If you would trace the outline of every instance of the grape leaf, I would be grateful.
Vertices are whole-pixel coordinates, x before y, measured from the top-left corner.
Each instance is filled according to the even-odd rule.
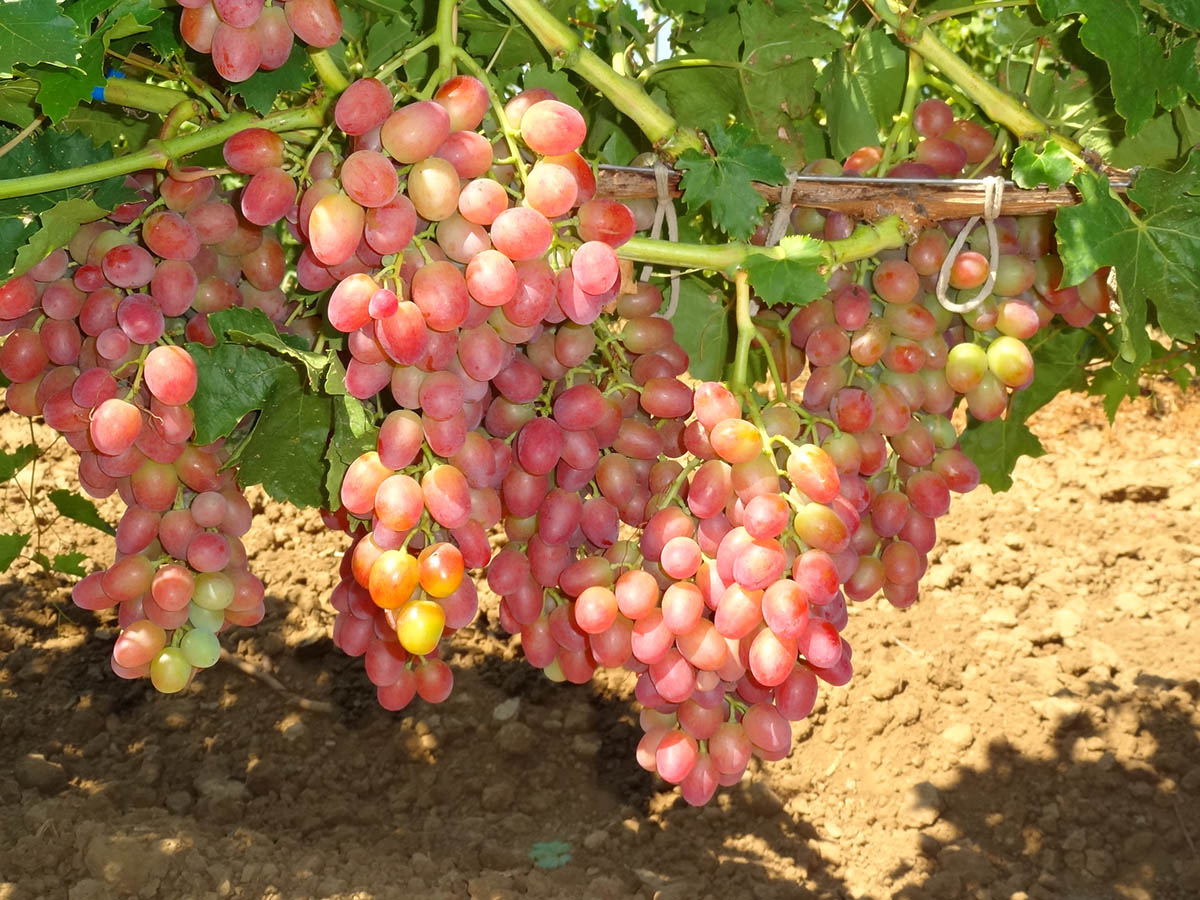
[[[31,534],[3,533],[0,537],[0,572],[6,572],[18,557],[30,539]]]
[[[31,461],[38,455],[38,447],[31,443],[23,445],[12,452],[0,451],[0,483],[6,482],[12,478]]]
[[[1118,321],[1121,361],[1129,368],[1137,368],[1150,359],[1150,340],[1146,331],[1148,303],[1154,302],[1157,323],[1168,336],[1189,343],[1200,333],[1200,306],[1195,302],[1200,293],[1200,231],[1195,224],[1200,214],[1200,153],[1192,153],[1184,166],[1176,172],[1153,169],[1144,170],[1128,193],[1129,199],[1141,209],[1136,213],[1110,193],[1106,177],[1082,171],[1073,180],[1085,200],[1081,205],[1060,208],[1055,220],[1060,256],[1064,263],[1063,286],[1076,285],[1101,266],[1114,266],[1121,294]]]
[[[47,495],[51,502],[62,516],[72,520],[92,527],[106,534],[115,535],[115,529],[101,517],[94,503],[82,496],[66,489],[51,490]]]
[[[41,226],[18,251],[13,270],[13,275],[23,274],[56,249],[67,245],[83,223],[95,221],[110,212],[89,199],[73,198],[61,201],[38,215]]]
[[[78,106],[66,116],[59,125],[63,130],[75,132],[88,136],[97,144],[109,143],[114,145],[123,144],[130,147],[143,146],[157,131],[151,117],[136,119],[123,113],[120,107],[106,104]]]
[[[743,108],[744,100],[735,68],[711,66],[665,70],[657,75],[652,83],[660,87],[665,94],[672,111],[678,119],[706,130],[724,125],[730,117],[737,117]],[[680,38],[692,55],[736,66],[740,64],[741,35],[739,22],[735,14],[710,18],[704,25]]]
[[[77,551],[63,554],[56,554],[48,567],[53,571],[78,577],[84,577],[87,573],[81,564],[89,557],[84,553]]]
[[[109,211],[119,203],[136,198],[136,194],[123,186],[124,179],[121,175],[100,182],[26,196],[0,200],[0,279],[10,270],[17,250],[38,228],[34,218],[60,201],[78,197],[89,198],[99,206]],[[53,129],[42,129],[15,146],[0,158],[0,179],[67,170],[111,158],[110,147],[96,145],[86,136]],[[10,128],[0,128],[0,143],[6,142],[15,134]]]
[[[812,59],[825,57],[843,42],[842,36],[818,19],[827,12],[821,0],[781,0],[775,3],[743,3],[737,8],[745,45],[743,58],[744,66],[738,73],[745,99],[745,107],[740,118],[753,124],[757,135],[791,166],[799,167],[809,156],[821,155],[808,152],[799,125],[810,113],[815,100],[816,68]]]
[[[704,25],[685,31],[679,38],[692,56],[720,62],[720,66],[678,68],[656,74],[654,83],[664,91],[673,112],[681,120],[707,130],[726,123],[731,117],[753,128],[754,134],[790,166],[797,167],[809,158],[824,154],[824,138],[806,122],[816,98],[817,69],[813,59],[826,59],[844,40],[822,20],[826,10],[818,0],[782,0],[778,3],[739,3],[736,13],[717,15],[713,10]]]
[[[302,507],[320,507],[325,505],[326,450],[333,421],[333,405],[330,398],[309,393],[302,388],[299,371],[287,364],[284,370],[277,373],[259,416],[239,458],[240,477],[245,484],[259,483],[272,498]]]
[[[98,37],[93,36],[82,45],[78,59],[73,68],[62,68],[45,65],[26,70],[26,74],[36,78],[39,83],[37,101],[43,112],[51,122],[58,122],[81,103],[91,98],[93,89],[106,83],[103,71],[104,45]]]
[[[243,82],[227,85],[226,89],[231,93],[240,95],[248,108],[262,115],[266,115],[282,93],[299,90],[313,74],[313,69],[307,53],[302,44],[296,43],[288,59],[282,66],[274,70],[260,70]]]
[[[535,62],[544,62],[547,57],[541,46],[521,23],[499,3],[486,0],[466,0],[458,6],[458,27],[466,36],[466,49],[477,58],[494,59],[493,68],[502,72],[519,68]],[[573,0],[551,0],[543,6],[559,20],[565,19],[573,10]]]
[[[81,42],[72,19],[62,13],[55,0],[22,0],[18,3],[3,2],[4,13],[0,17],[0,72],[12,72],[15,65],[29,66],[44,62],[70,67],[74,65]]]
[[[714,381],[722,378],[728,360],[731,332],[729,325],[729,312],[724,294],[699,278],[686,277],[681,279],[679,303],[672,318],[676,340],[689,355],[689,374],[699,381]]]
[[[333,404],[333,430],[330,442],[330,451],[327,458],[328,468],[325,479],[326,492],[330,510],[336,510],[340,505],[340,488],[343,476],[351,463],[363,453],[375,449],[378,430],[373,424],[362,403],[348,394],[334,398]]]
[[[369,29],[366,36],[367,57],[364,67],[369,71],[376,70],[392,57],[403,50],[412,43],[413,30],[411,22],[402,16],[398,15],[376,21]]]
[[[235,343],[260,346],[278,355],[293,359],[304,365],[309,386],[316,389],[321,383],[323,374],[330,364],[330,355],[310,352],[303,338],[289,334],[280,334],[263,310],[235,307],[212,314],[208,322],[215,335],[230,339]]]
[[[1027,144],[1021,144],[1014,153],[1012,165],[1012,176],[1015,183],[1022,188],[1034,188],[1044,184],[1050,188],[1058,188],[1073,175],[1075,168],[1074,164],[1059,145],[1053,141],[1049,141],[1040,153],[1035,151]]]
[[[7,122],[23,128],[31,124],[37,115],[33,105],[38,86],[37,82],[28,78],[13,78],[0,82],[0,122]]]
[[[844,158],[860,147],[878,143],[879,134],[865,90],[866,79],[859,76],[844,51],[838,51],[822,73],[817,85],[826,111],[831,151],[836,158]]]
[[[553,91],[561,101],[581,109],[584,104],[566,72],[561,70],[551,71],[544,64],[530,64],[525,70],[522,82],[523,89],[538,88],[544,88]]]
[[[805,235],[791,235],[783,238],[773,252],[778,253],[778,258],[773,258],[764,253],[752,253],[745,263],[751,285],[759,297],[768,305],[803,306],[824,294],[827,288],[827,277],[818,270],[825,261],[820,252],[821,242]]]
[[[1034,381],[1029,387],[1014,394],[1004,418],[985,422],[972,419],[961,439],[962,448],[976,463],[980,469],[982,481],[995,491],[1007,490],[1012,484],[1011,474],[1020,456],[1042,456],[1045,451],[1038,439],[1025,424],[1029,417],[1061,392],[1084,389],[1087,379],[1085,365],[1091,358],[1090,347],[1095,339],[1086,329],[1062,328],[1039,334],[1037,344],[1031,348],[1034,360]]]
[[[1012,473],[1019,458],[1025,456],[1036,458],[1045,455],[1045,450],[1038,438],[1032,433],[1024,422],[1002,418],[984,422],[973,419],[961,436],[960,447],[976,464],[980,471],[981,481],[995,491],[1004,491],[1012,486]]]
[[[778,158],[764,145],[755,142],[747,126],[735,124],[727,131],[718,125],[708,134],[716,155],[709,156],[689,148],[677,161],[676,167],[683,170],[681,185],[685,202],[693,212],[708,205],[715,225],[734,237],[748,238],[761,220],[767,202],[754,190],[753,181],[780,185],[786,178],[783,166]]]
[[[1148,8],[1153,9],[1161,15],[1189,28],[1195,31],[1200,31],[1200,4],[1193,0],[1143,0],[1143,5]]]
[[[1034,381],[1027,389],[1013,393],[1008,416],[1023,421],[1063,391],[1083,390],[1086,380],[1085,364],[1091,359],[1087,349],[1095,340],[1089,332],[1080,328],[1061,328],[1039,333],[1036,337],[1036,344],[1030,347],[1034,361]]]
[[[198,389],[190,404],[195,416],[196,442],[202,445],[228,435],[249,412],[264,408],[278,380],[294,369],[291,363],[265,350],[221,341],[212,349],[197,343],[188,343],[187,348],[198,368]]]
[[[1182,103],[1187,95],[1200,99],[1200,70],[1196,63],[1196,40],[1189,40],[1179,44],[1167,53],[1157,37],[1149,31],[1138,0],[1037,0],[1038,10],[1049,20],[1080,13],[1085,18],[1079,30],[1080,41],[1087,50],[1104,61],[1110,72],[1115,110],[1126,120],[1129,134],[1134,134],[1155,115],[1156,101],[1169,110]]]
[[[1118,408],[1125,399],[1137,397],[1140,392],[1140,379],[1138,371],[1125,372],[1119,371],[1111,365],[1096,371],[1088,387],[1088,394],[1102,397],[1103,406],[1110,424],[1114,422]]]

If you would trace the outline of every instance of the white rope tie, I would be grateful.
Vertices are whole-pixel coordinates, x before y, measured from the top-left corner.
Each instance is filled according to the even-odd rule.
[[[656,160],[654,166],[657,200],[657,204],[651,234],[652,240],[660,237],[664,220],[667,226],[668,238],[671,242],[678,242],[678,225],[675,207],[670,195],[669,176],[671,169],[660,160]],[[678,305],[680,289],[679,269],[673,267],[670,271],[670,288],[669,301],[665,311],[653,315],[668,320],[672,318]],[[640,281],[648,281],[653,268],[650,263],[643,267]]]
[[[983,218],[986,224],[990,248],[990,262],[988,275],[978,294],[969,300],[960,303],[950,300],[946,293],[951,270],[964,243],[980,219],[978,215],[971,217],[960,231],[948,252],[939,272],[936,288],[937,299],[944,309],[956,313],[969,313],[978,307],[990,297],[995,283],[1000,253],[994,221],[1000,212],[1005,182],[1002,176],[988,176],[983,179],[985,192]]]
[[[787,181],[781,191],[779,202],[769,228],[765,246],[771,247],[776,246],[785,235],[791,223],[792,199],[799,173],[790,169],[787,173]]]

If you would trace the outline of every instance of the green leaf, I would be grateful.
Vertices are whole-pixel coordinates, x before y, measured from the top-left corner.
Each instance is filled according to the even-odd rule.
[[[373,71],[412,43],[413,32],[412,23],[403,16],[392,16],[376,21],[368,31],[366,37],[367,58],[365,64],[366,70]]]
[[[109,143],[115,146],[122,144],[129,147],[142,147],[156,132],[152,117],[136,119],[123,113],[120,107],[104,104],[77,107],[66,116],[60,124],[62,130],[80,133],[90,138],[97,144]]]
[[[348,395],[342,395],[333,399],[333,429],[328,457],[328,469],[325,479],[325,486],[330,510],[336,510],[340,505],[340,490],[342,479],[349,465],[363,453],[375,448],[378,432],[360,401]]]
[[[535,843],[531,847],[528,854],[536,867],[544,869],[553,869],[563,866],[572,859],[570,844],[562,841],[552,841]]]
[[[29,78],[14,78],[0,81],[0,122],[7,122],[23,128],[31,124],[37,115],[33,105],[38,86],[37,82]]]
[[[1088,394],[1103,397],[1103,404],[1109,423],[1113,423],[1120,405],[1125,399],[1137,397],[1140,392],[1140,377],[1137,371],[1120,371],[1111,365],[1095,372],[1088,387]]]
[[[1102,266],[1114,266],[1120,290],[1118,325],[1121,361],[1130,368],[1138,368],[1151,358],[1150,339],[1146,331],[1149,303],[1155,307],[1157,324],[1171,338],[1190,343],[1200,331],[1200,230],[1200,153],[1193,153],[1179,172],[1145,169],[1127,195],[1140,209],[1137,214],[1110,193],[1107,179],[1090,172],[1080,172],[1073,180],[1085,201],[1079,205],[1060,209],[1055,219],[1060,258],[1064,261],[1063,286],[1075,285]]]
[[[313,76],[313,69],[307,53],[302,45],[298,42],[293,48],[288,60],[277,69],[269,71],[261,70],[242,82],[225,86],[229,92],[241,96],[248,108],[262,115],[268,114],[281,94],[299,90]]]
[[[981,480],[994,491],[1004,491],[1012,486],[1011,474],[1021,456],[1040,457],[1046,452],[1037,437],[1031,432],[1023,421],[999,418],[987,422],[971,421],[960,440],[961,449],[975,462],[980,471]]]
[[[309,386],[315,388],[321,384],[323,375],[330,365],[331,354],[316,353],[308,350],[304,339],[296,335],[279,333],[274,324],[262,310],[237,307],[211,314],[209,322],[215,336],[241,344],[260,346],[278,355],[295,360],[304,366]]]
[[[53,122],[58,122],[81,103],[91,99],[93,88],[104,85],[104,44],[99,37],[93,36],[82,45],[79,57],[72,68],[61,68],[45,65],[26,70],[26,73],[37,79],[39,86],[37,101],[45,115]]]
[[[41,226],[18,251],[13,270],[14,275],[22,274],[34,266],[57,248],[66,246],[74,236],[81,225],[104,217],[109,211],[89,199],[74,198],[58,202],[50,209],[39,214]]]
[[[299,507],[320,507],[325,505],[326,450],[333,421],[333,404],[331,398],[308,393],[302,387],[298,370],[288,365],[285,372],[278,375],[239,459],[240,477],[245,484],[259,483],[273,499],[289,502]]]
[[[87,573],[81,564],[88,558],[86,553],[76,551],[63,554],[56,554],[51,562],[50,567],[53,571],[83,578]]]
[[[136,198],[136,194],[124,187],[124,177],[114,176],[101,182],[21,197],[0,200],[0,280],[11,269],[17,250],[38,228],[35,217],[61,201],[73,198],[90,199],[107,211],[122,202]],[[85,135],[48,128],[38,131],[15,146],[0,159],[0,179],[68,170],[111,158],[111,148],[97,146]],[[16,133],[9,128],[0,128],[0,144],[8,141]]]
[[[1200,4],[1193,0],[1144,0],[1143,6],[1152,9],[1167,18],[1194,31],[1200,31]]]
[[[709,156],[690,149],[680,156],[675,166],[684,172],[681,181],[684,200],[693,213],[708,205],[715,225],[733,237],[748,238],[760,222],[767,202],[754,190],[753,181],[779,185],[787,178],[783,166],[765,145],[754,142],[748,127],[735,124],[727,131],[717,125],[709,134],[716,156]]]
[[[738,73],[745,99],[745,108],[739,118],[752,123],[758,136],[791,166],[798,167],[809,157],[822,155],[823,147],[813,154],[805,146],[799,124],[808,117],[814,104],[817,69],[812,60],[825,57],[843,42],[841,35],[819,19],[826,15],[825,4],[819,0],[781,0],[775,3],[743,3],[737,7],[744,43],[743,60],[745,67]]]
[[[710,66],[671,69],[661,72],[651,83],[662,89],[676,118],[691,125],[707,130],[724,125],[730,117],[739,117],[744,110],[745,100],[736,68]],[[711,18],[702,26],[680,37],[691,56],[741,66],[741,26],[736,15],[731,14]]]
[[[818,86],[826,112],[831,152],[841,160],[860,147],[878,143],[879,133],[864,88],[865,79],[858,77],[844,51],[838,51],[822,74]]]
[[[803,306],[824,294],[827,288],[827,277],[818,270],[825,262],[820,252],[821,242],[806,235],[785,236],[778,245],[782,258],[774,259],[760,253],[751,254],[745,264],[751,285],[759,297],[768,305]]]
[[[680,298],[672,320],[676,340],[689,355],[689,374],[698,381],[713,381],[722,379],[728,359],[731,339],[729,311],[724,293],[700,278],[684,277],[680,283]]]
[[[293,364],[263,349],[220,341],[215,347],[209,348],[197,343],[188,343],[187,348],[198,368],[198,389],[190,404],[195,417],[196,442],[202,445],[228,435],[248,413],[264,408],[278,380],[295,373]]]
[[[1196,63],[1196,40],[1190,40],[1179,44],[1168,52],[1157,36],[1149,31],[1139,0],[1038,0],[1038,9],[1048,20],[1079,13],[1085,19],[1079,30],[1080,41],[1087,50],[1104,61],[1110,73],[1115,110],[1128,122],[1128,133],[1134,134],[1155,115],[1156,101],[1167,109],[1172,109],[1184,100],[1187,95],[1200,99],[1200,71]]]
[[[522,84],[524,89],[537,88],[543,88],[553,91],[561,101],[578,108],[582,108],[583,102],[566,72],[562,70],[552,71],[542,64],[536,63],[528,66],[524,73]]]
[[[30,539],[30,534],[7,533],[0,535],[0,572],[6,572],[18,557]]]
[[[1029,387],[1013,394],[1008,417],[1023,421],[1059,394],[1066,391],[1083,390],[1086,382],[1086,365],[1090,355],[1084,352],[1094,340],[1087,330],[1076,328],[1061,328],[1039,333],[1036,337],[1036,345],[1031,347],[1034,361],[1034,381]]]
[[[89,526],[109,535],[115,535],[115,529],[101,517],[94,503],[90,500],[69,490],[63,489],[51,490],[47,495],[51,502],[62,516],[72,520]]]
[[[3,13],[0,17],[0,72],[11,73],[16,65],[30,66],[46,62],[68,67],[73,66],[81,43],[73,20],[62,13],[54,0],[21,0],[15,3],[3,2]]]
[[[1057,188],[1067,181],[1074,173],[1075,165],[1060,146],[1055,141],[1049,141],[1040,153],[1036,152],[1027,144],[1021,144],[1014,153],[1012,174],[1014,182],[1021,188],[1034,188],[1044,184],[1050,188]]]
[[[11,453],[0,451],[0,483],[6,482],[12,478],[38,455],[38,448],[35,444],[26,443]]]

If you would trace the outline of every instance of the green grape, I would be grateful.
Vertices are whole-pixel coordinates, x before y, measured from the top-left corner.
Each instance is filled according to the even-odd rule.
[[[196,628],[185,635],[180,644],[180,648],[190,665],[203,669],[208,668],[215,664],[220,656],[220,643],[213,632]]]
[[[177,647],[166,647],[150,662],[150,677],[155,688],[162,693],[176,693],[185,687],[190,677],[192,668],[183,651]]]
[[[194,602],[190,604],[189,621],[194,628],[214,633],[220,629],[224,622],[224,615],[222,610],[212,610],[199,606]]]
[[[223,610],[231,604],[234,596],[234,586],[232,580],[222,572],[197,574],[195,581],[195,587],[192,598],[192,603],[207,610],[218,611]]]

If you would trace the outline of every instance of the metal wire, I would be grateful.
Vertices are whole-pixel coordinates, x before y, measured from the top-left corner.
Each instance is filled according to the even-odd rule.
[[[917,178],[895,177],[839,176],[797,175],[796,183],[827,184],[831,185],[850,184],[854,185],[911,186],[937,187],[946,188],[965,187],[985,189],[988,178]],[[602,171],[622,172],[642,175],[649,179],[654,179],[654,168],[602,164],[597,167]],[[1110,179],[1110,186],[1117,188],[1128,188],[1132,183],[1132,179]],[[1005,179],[1005,188],[1021,189],[1015,182]]]

